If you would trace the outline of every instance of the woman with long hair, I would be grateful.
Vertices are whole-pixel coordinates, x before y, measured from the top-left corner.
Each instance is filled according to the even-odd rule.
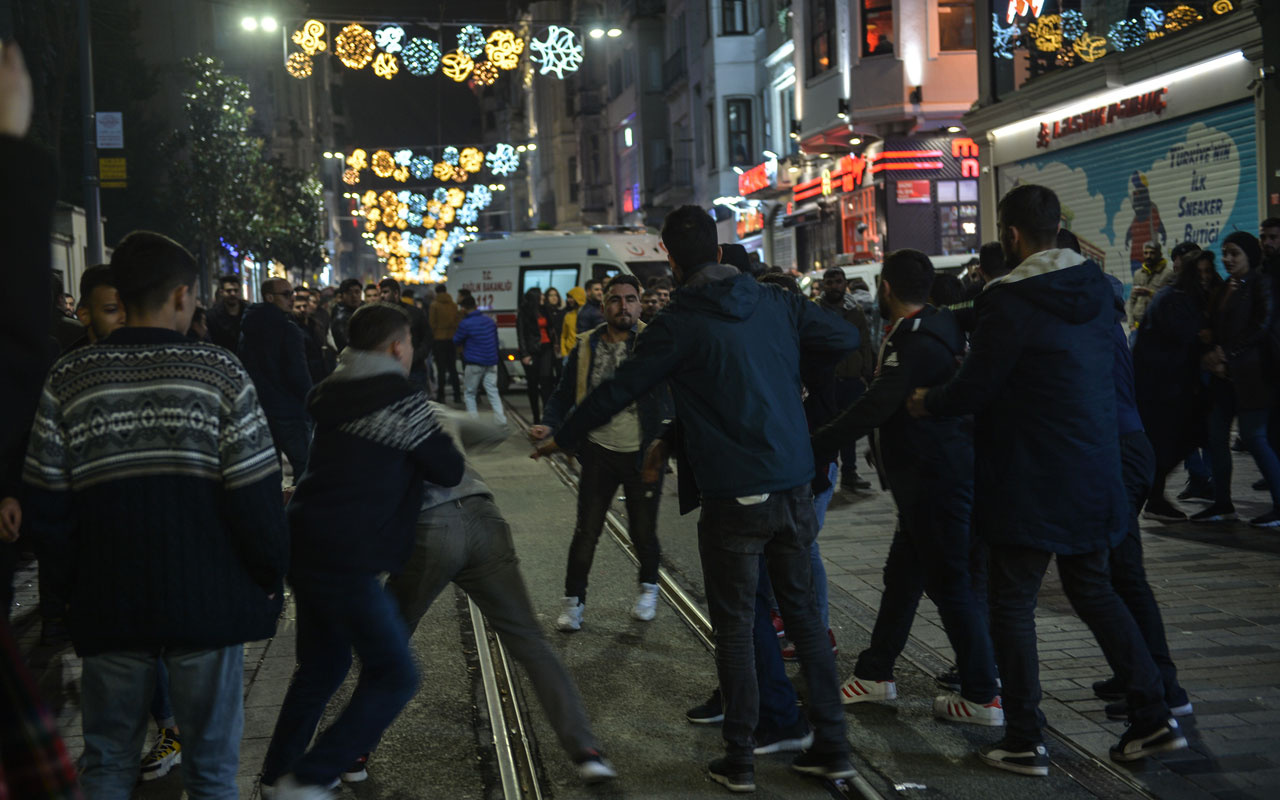
[[[1268,487],[1272,504],[1271,510],[1251,520],[1252,526],[1280,528],[1280,459],[1267,440],[1268,417],[1274,404],[1277,386],[1277,368],[1270,335],[1274,309],[1271,279],[1260,271],[1262,253],[1258,238],[1240,230],[1224,238],[1220,255],[1230,277],[1214,292],[1209,302],[1210,331],[1202,364],[1209,373],[1212,405],[1209,421],[1209,442],[1216,498],[1209,507],[1191,517],[1192,521],[1206,522],[1236,519],[1231,490],[1232,461],[1229,438],[1232,419],[1238,420],[1239,435],[1257,464]]]
[[[565,354],[560,352],[564,317],[566,312],[559,291],[553,287],[549,287],[543,295],[542,306],[549,323],[549,330],[551,338],[553,358],[552,363],[552,391],[561,374],[562,360]]]
[[[539,424],[541,420],[541,407],[554,389],[553,366],[555,359],[555,348],[551,337],[552,327],[543,303],[541,289],[535,287],[526,291],[523,302],[517,314],[517,333],[521,361],[524,366],[533,424]]]

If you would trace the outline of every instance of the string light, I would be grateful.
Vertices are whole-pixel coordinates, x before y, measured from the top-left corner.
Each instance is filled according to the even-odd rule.
[[[1016,46],[1021,36],[1021,30],[1016,24],[1005,27],[1000,24],[1000,19],[998,15],[992,13],[993,57],[1008,59],[1013,59],[1013,50]]]
[[[459,32],[457,38],[459,50],[473,58],[477,57],[485,51],[486,39],[479,25],[470,24],[463,27]]]
[[[421,38],[412,38],[403,50],[401,56],[407,70],[412,74],[419,76],[428,76],[434,74],[440,66],[441,52],[439,44],[432,40]]]
[[[1122,51],[1139,46],[1147,41],[1147,30],[1145,24],[1135,19],[1118,20],[1111,26],[1106,37],[1117,51]]]
[[[396,168],[392,175],[395,180],[402,183],[407,182],[410,174],[408,167],[401,166]]]
[[[1235,8],[1230,0],[1215,0],[1212,6],[1212,9],[1215,14],[1222,15],[1231,11]]]
[[[447,204],[455,208],[461,207],[466,198],[466,193],[458,187],[452,187],[447,190]]]
[[[432,177],[433,161],[428,157],[420,155],[412,158],[409,164],[409,168],[412,176],[420,180]]]
[[[378,76],[390,80],[398,73],[399,68],[396,56],[386,52],[377,54],[373,64],[373,72]]]
[[[461,82],[465,81],[474,68],[474,62],[470,56],[460,50],[446,54],[441,58],[440,67],[442,73],[456,82]]]
[[[452,178],[453,172],[453,166],[443,161],[439,161],[434,164],[433,171],[434,177],[440,180],[448,180]]]
[[[1181,30],[1203,19],[1198,12],[1192,7],[1185,5],[1178,5],[1166,14],[1165,29],[1171,32]]]
[[[313,56],[318,52],[326,50],[327,42],[322,38],[326,32],[326,26],[318,20],[310,19],[305,22],[301,28],[292,34],[291,40],[298,45],[306,55]]]
[[[1087,28],[1087,21],[1083,13],[1077,10],[1066,10],[1061,13],[1062,29],[1062,34],[1065,40],[1073,41],[1077,39],[1085,33]]]
[[[461,150],[458,159],[458,164],[461,168],[470,173],[474,173],[479,172],[484,165],[485,158],[483,152],[474,147],[468,147]]]
[[[473,79],[480,85],[489,86],[494,84],[499,76],[499,69],[492,62],[486,61],[476,65],[472,74]]]
[[[500,29],[491,33],[485,46],[485,52],[488,60],[502,70],[513,70],[518,66],[520,54],[524,51],[524,41],[508,29]]]
[[[578,71],[583,59],[583,48],[572,30],[555,25],[549,25],[545,40],[534,39],[530,41],[529,48],[531,52],[530,59],[536,63],[542,64],[538,74],[545,75],[554,73],[557,78],[564,79],[564,71],[573,72]]]
[[[351,168],[346,168],[343,173],[342,180],[349,185],[356,185],[359,181],[359,172]]]
[[[290,55],[286,61],[286,70],[293,78],[304,79],[311,76],[313,69],[312,57],[304,52],[295,52]]]
[[[389,25],[381,28],[375,33],[375,40],[377,47],[381,49],[385,52],[393,54],[402,51],[402,42],[405,36],[405,32],[403,28],[397,25]]]
[[[372,60],[376,47],[373,34],[365,28],[357,23],[353,23],[343,28],[334,40],[334,54],[338,56],[344,65],[353,69],[361,69]]]
[[[357,147],[348,157],[346,160],[348,166],[358,171],[368,168],[367,155],[366,151]]]
[[[390,153],[385,150],[378,150],[372,155],[370,163],[372,171],[379,177],[384,178],[390,177],[395,169],[395,162]]]
[[[456,165],[459,163],[460,153],[457,147],[451,146],[446,146],[442,152],[441,160],[450,165]]]
[[[1027,35],[1031,37],[1037,49],[1043,52],[1054,52],[1062,48],[1063,34],[1060,15],[1052,14],[1028,23],[1027,28]]]
[[[1074,41],[1072,48],[1076,55],[1086,62],[1092,62],[1105,55],[1107,51],[1107,39],[1102,36],[1085,33]]]

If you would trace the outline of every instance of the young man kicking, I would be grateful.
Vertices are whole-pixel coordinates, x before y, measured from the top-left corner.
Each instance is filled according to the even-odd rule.
[[[380,573],[401,571],[413,547],[414,524],[422,501],[424,480],[445,487],[458,485],[463,473],[463,459],[436,419],[425,393],[415,390],[407,378],[414,360],[409,317],[402,308],[383,302],[360,307],[350,318],[347,345],[333,374],[317,385],[308,399],[308,409],[317,425],[308,469],[287,508],[293,543],[290,577],[297,603],[297,669],[286,696],[268,749],[262,777],[263,794],[276,798],[325,798],[342,773],[362,774],[366,755],[416,691],[419,679],[408,647],[408,634],[395,603],[379,582]],[[349,704],[335,722],[308,748],[327,703],[350,671],[353,648],[362,662],[360,678]]]

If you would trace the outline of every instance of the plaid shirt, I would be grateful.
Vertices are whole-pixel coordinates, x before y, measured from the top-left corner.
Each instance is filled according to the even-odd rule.
[[[18,652],[7,621],[0,618],[0,800],[59,799],[83,798],[75,770],[50,712],[38,695],[35,683]]]

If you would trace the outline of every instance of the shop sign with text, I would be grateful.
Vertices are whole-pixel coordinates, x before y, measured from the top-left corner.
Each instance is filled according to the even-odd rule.
[[[1048,148],[1053,140],[1058,139],[1111,125],[1121,120],[1152,114],[1159,116],[1165,111],[1168,87],[1165,87],[1051,122],[1045,121],[1040,122],[1037,144],[1037,148]]]
[[[771,159],[747,170],[738,176],[738,193],[743,196],[747,196],[753,193],[767,189],[775,185],[777,173],[777,160]]]

